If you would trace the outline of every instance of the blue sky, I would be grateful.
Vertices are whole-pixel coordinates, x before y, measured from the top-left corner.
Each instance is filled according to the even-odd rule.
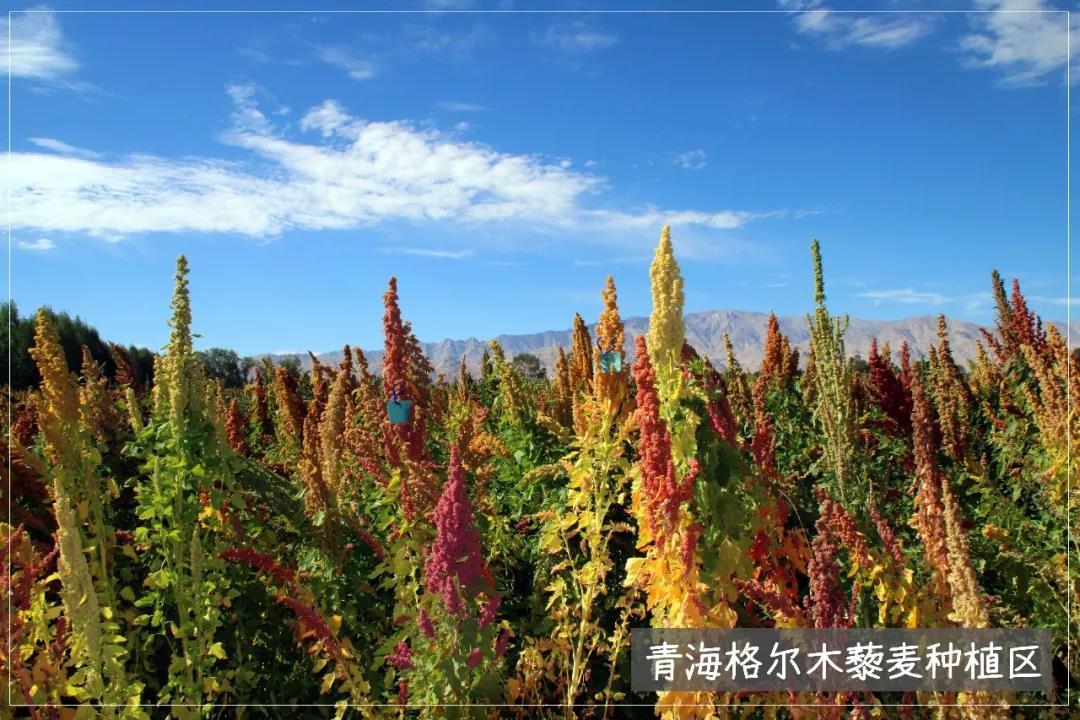
[[[809,240],[821,240],[833,310],[884,319],[941,312],[978,323],[991,321],[990,269],[1020,278],[1033,307],[1046,318],[1066,319],[1066,14],[1005,12],[1070,8],[1040,0],[998,0],[934,6],[991,13],[841,13],[849,4],[783,0],[772,14],[399,13],[389,14],[156,14],[16,13],[11,16],[11,156],[2,160],[11,182],[11,292],[24,312],[44,303],[85,317],[109,339],[157,348],[165,344],[173,262],[181,251],[191,260],[195,326],[203,346],[229,346],[242,353],[379,345],[382,291],[390,274],[398,276],[404,313],[423,340],[566,328],[576,310],[594,321],[605,275],[614,274],[624,315],[649,313],[648,260],[663,223],[670,223],[686,281],[688,310],[733,309],[802,313],[811,307]],[[442,2],[401,7],[528,10],[527,3]],[[892,2],[881,7],[923,11],[931,4]]]

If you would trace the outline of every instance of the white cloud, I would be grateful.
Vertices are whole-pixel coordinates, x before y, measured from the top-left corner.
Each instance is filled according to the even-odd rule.
[[[244,131],[259,132],[267,132],[271,125],[265,115],[259,110],[256,97],[258,90],[256,86],[249,84],[228,84],[225,89],[227,94],[233,102],[234,109],[231,117],[234,127]]]
[[[886,13],[867,15],[833,11],[823,6],[822,0],[779,0],[780,8],[794,11],[793,24],[798,33],[821,38],[832,49],[840,49],[854,45],[887,49],[896,49],[913,43],[933,30],[936,24],[936,18],[930,14],[908,13]]]
[[[699,170],[705,168],[707,164],[707,155],[705,151],[701,149],[695,149],[676,154],[673,159],[674,163],[680,167],[691,170]]]
[[[951,301],[950,297],[938,293],[918,291],[911,288],[896,289],[864,292],[855,294],[855,297],[871,300],[874,305],[879,305],[884,302],[892,302],[904,304],[923,305],[940,305]]]
[[[302,131],[319,130],[323,137],[327,138],[337,133],[346,131],[350,132],[361,125],[354,125],[351,117],[347,115],[336,101],[327,101],[308,111],[300,121],[300,127]]]
[[[33,241],[27,241],[21,240],[17,241],[16,246],[19,250],[36,251],[48,251],[54,249],[55,245],[50,239],[44,238],[40,238]]]
[[[10,14],[10,29],[8,18],[0,19],[0,56],[6,64],[10,52],[10,70],[12,77],[30,80],[44,85],[77,90],[90,89],[88,84],[72,81],[71,77],[79,68],[79,64],[73,56],[68,43],[63,36],[56,14],[48,11],[15,11]]]
[[[436,107],[447,112],[460,113],[468,113],[485,112],[491,109],[483,105],[473,103],[454,101],[441,101],[436,103]]]
[[[1024,85],[1041,84],[1056,73],[1063,79],[1070,48],[1074,55],[1080,51],[1080,19],[1069,28],[1068,15],[1048,5],[1042,0],[976,0],[978,8],[995,12],[971,14],[971,21],[974,32],[960,37],[959,46],[969,67],[994,69],[1002,73],[1003,82],[1008,85]]]
[[[538,43],[566,53],[580,53],[606,49],[618,43],[619,39],[616,35],[597,29],[582,21],[577,21],[567,24],[552,24],[542,33],[534,34],[533,39]]]
[[[472,256],[473,251],[469,249],[454,251],[412,247],[392,246],[385,246],[379,249],[383,252],[393,254],[403,254],[407,255],[440,259],[463,259]]]
[[[972,30],[959,38],[957,45],[966,67],[995,69],[1001,73],[1004,84],[1021,86],[1043,83],[1055,73],[1063,73],[1070,50],[1074,56],[1080,53],[1080,15],[1068,27],[1068,15],[1043,0],[975,0],[976,11],[966,16]],[[821,38],[833,50],[855,45],[893,49],[912,44],[935,29],[940,18],[933,13],[905,12],[864,15],[834,11],[824,6],[823,0],[778,0],[779,8],[792,11],[794,27],[799,34]]]
[[[35,145],[44,149],[64,155],[72,155],[85,158],[94,159],[101,157],[100,153],[73,146],[58,139],[33,137],[28,140]]]
[[[373,78],[377,75],[377,67],[374,61],[356,57],[343,47],[335,46],[318,48],[318,58],[322,61],[345,70],[350,78],[356,80],[367,80]]]
[[[111,240],[126,234],[182,231],[235,233],[266,238],[291,230],[352,229],[396,221],[453,223],[469,227],[513,223],[530,230],[581,231],[581,236],[602,244],[630,230],[651,236],[664,224],[702,230],[733,230],[755,220],[792,215],[789,211],[767,211],[596,207],[608,187],[606,179],[539,156],[505,153],[486,145],[402,121],[378,122],[355,119],[333,100],[310,109],[299,121],[300,136],[279,132],[255,104],[256,90],[245,85],[226,88],[235,103],[231,129],[220,139],[249,153],[241,161],[192,157],[172,158],[135,154],[108,159],[30,152],[0,158],[0,168],[12,178],[12,227],[19,229],[84,233]]]

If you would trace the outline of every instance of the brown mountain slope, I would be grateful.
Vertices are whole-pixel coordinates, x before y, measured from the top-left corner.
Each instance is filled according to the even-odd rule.
[[[768,314],[755,312],[722,310],[693,313],[686,316],[687,340],[699,351],[720,366],[724,366],[723,332],[729,333],[738,359],[745,369],[756,370],[760,364]],[[845,338],[848,353],[866,357],[871,339],[877,337],[879,344],[889,343],[895,352],[903,341],[907,341],[915,358],[924,357],[926,348],[937,342],[937,319],[933,316],[915,316],[893,321],[882,321],[851,318]],[[567,329],[530,334],[501,335],[496,338],[503,346],[508,357],[528,353],[536,355],[549,370],[553,366],[558,344],[569,348],[571,332]],[[464,354],[471,372],[476,372],[487,343],[473,338],[465,340],[444,340],[423,345],[437,371],[451,377],[456,374],[460,357]],[[976,342],[981,339],[978,324],[952,319],[949,323],[951,344],[955,358],[963,364],[976,357]],[[809,344],[809,334],[805,316],[779,317],[780,328],[805,357]],[[647,317],[626,318],[626,352],[632,356],[634,338],[647,330]],[[376,373],[381,367],[381,350],[364,351]],[[341,351],[319,354],[320,362],[336,364],[340,361]],[[1080,345],[1080,320],[1072,323],[1072,346]],[[311,364],[309,358],[305,355],[298,357],[305,368]],[[1054,323],[1065,334],[1064,323]]]

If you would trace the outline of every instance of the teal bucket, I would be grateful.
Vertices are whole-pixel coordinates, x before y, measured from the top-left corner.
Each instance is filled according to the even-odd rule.
[[[390,423],[397,425],[407,424],[410,420],[412,400],[402,400],[400,401],[392,400],[387,402],[387,410]]]
[[[613,351],[606,351],[601,354],[599,363],[601,372],[605,373],[620,372],[622,368],[622,355]]]

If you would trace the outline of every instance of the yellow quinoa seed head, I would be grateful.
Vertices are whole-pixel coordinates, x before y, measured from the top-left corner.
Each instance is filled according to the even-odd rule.
[[[678,373],[678,368],[685,336],[685,327],[683,318],[684,306],[684,282],[674,255],[669,226],[664,226],[650,269],[652,306],[647,337],[647,345],[649,356],[657,375],[658,384],[662,398],[671,393],[672,384]]]

